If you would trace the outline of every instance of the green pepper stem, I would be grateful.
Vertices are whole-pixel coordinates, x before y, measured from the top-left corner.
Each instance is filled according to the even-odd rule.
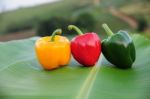
[[[61,29],[57,29],[52,33],[51,38],[50,42],[51,41],[52,43],[55,39],[56,34],[57,35],[61,35],[62,31]]]
[[[106,32],[108,36],[110,36],[114,34],[108,26],[107,24],[102,24],[102,26]]]
[[[78,34],[78,35],[82,35],[83,33],[77,26],[73,25],[69,25],[68,28],[70,30],[74,29]]]

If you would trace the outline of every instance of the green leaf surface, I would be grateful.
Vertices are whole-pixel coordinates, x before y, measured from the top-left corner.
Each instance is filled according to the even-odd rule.
[[[93,68],[88,68],[80,66],[73,58],[69,65],[52,71],[46,71],[42,69],[36,58],[34,51],[34,43],[37,38],[33,38],[22,40],[13,41],[4,43],[0,43],[0,99],[58,99],[98,99],[149,99],[150,97],[149,92],[150,94],[150,40],[142,36],[138,35],[133,35],[132,37],[135,44],[136,50],[136,56],[137,54],[136,60],[131,69],[123,70],[116,68],[106,61],[107,60],[102,56],[100,62]]]

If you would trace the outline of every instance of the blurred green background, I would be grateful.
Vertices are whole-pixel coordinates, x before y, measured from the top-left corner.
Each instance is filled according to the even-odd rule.
[[[150,37],[150,1],[148,0],[59,0],[51,2],[42,3],[37,5],[23,7],[25,6],[20,6],[15,9],[13,9],[7,10],[5,6],[12,6],[11,0],[1,0],[0,3],[1,12],[0,13],[0,41],[6,41],[16,39],[21,39],[30,37],[35,36],[42,36],[51,35],[52,32],[57,28],[62,28],[63,30],[63,35],[75,35],[74,31],[70,32],[68,32],[67,27],[69,24],[74,24],[81,28],[83,32],[93,31],[99,34],[101,38],[105,38],[105,34],[101,26],[102,23],[107,23],[114,32],[116,32],[121,29],[129,31],[129,33],[138,33],[148,37]],[[16,1],[16,3],[21,1],[24,2],[28,2],[32,1],[32,3],[36,2],[36,0],[14,0]],[[6,5],[6,1],[11,2],[7,4]]]

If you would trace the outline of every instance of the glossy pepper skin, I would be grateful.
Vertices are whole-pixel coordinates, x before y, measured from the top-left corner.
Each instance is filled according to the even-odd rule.
[[[70,60],[71,53],[70,44],[69,40],[65,37],[61,36],[59,36],[61,34],[61,30],[59,29],[57,29],[57,30],[53,32],[52,36],[49,36],[43,37],[37,40],[35,44],[35,49],[37,57],[40,63],[44,69],[49,70],[57,68],[68,64]],[[58,34],[59,34],[59,35],[55,35]]]
[[[113,33],[106,24],[104,24],[101,26],[105,29],[106,33],[110,36],[108,38],[102,41],[102,52],[105,57],[109,62],[113,64],[119,68],[125,69],[130,68],[131,68],[131,67],[134,62],[136,57],[136,53],[134,44],[131,37],[129,35],[126,31],[120,31],[115,34],[113,34]]]
[[[83,34],[80,29],[73,25],[69,25],[68,28],[70,30],[74,29],[75,30],[76,30],[79,35],[79,36],[74,37],[71,42],[71,51],[74,58],[81,64],[85,66],[94,66],[98,60],[101,52],[101,42],[97,34],[92,32],[87,33]]]

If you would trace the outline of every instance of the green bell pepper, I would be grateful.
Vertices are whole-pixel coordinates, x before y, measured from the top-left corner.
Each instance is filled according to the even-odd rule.
[[[123,31],[121,30],[115,34],[111,31],[107,25],[108,24],[104,24],[101,26],[105,29],[106,33],[110,36],[108,38],[103,40],[102,43],[102,52],[105,57],[108,61],[116,66],[116,67],[124,69],[131,68],[132,65],[135,60],[136,56],[136,53],[134,44],[131,37],[129,35],[126,31]]]

